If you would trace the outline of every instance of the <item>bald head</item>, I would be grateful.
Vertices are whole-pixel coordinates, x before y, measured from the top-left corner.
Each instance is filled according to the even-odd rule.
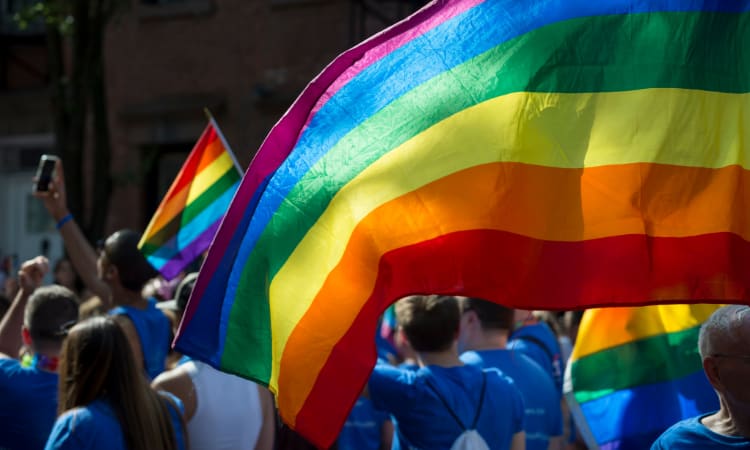
[[[711,355],[732,353],[733,348],[737,347],[741,348],[746,347],[746,343],[742,341],[747,337],[741,331],[744,326],[750,325],[750,307],[743,305],[728,305],[716,310],[702,326],[699,335],[699,349],[702,360]]]
[[[140,240],[140,234],[128,229],[124,229],[116,232],[109,236],[105,241],[103,250],[105,259],[117,268],[121,284],[128,290],[139,292],[149,279],[153,278],[157,272],[148,262],[142,253],[138,250],[138,244]]]

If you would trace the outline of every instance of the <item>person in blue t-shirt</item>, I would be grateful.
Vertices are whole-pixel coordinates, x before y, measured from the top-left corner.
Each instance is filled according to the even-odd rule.
[[[107,238],[101,248],[97,262],[97,272],[110,290],[113,307],[109,312],[122,327],[130,342],[137,361],[140,361],[151,380],[164,371],[171,338],[171,321],[157,306],[154,298],[144,299],[141,295],[142,288],[156,273],[136,246],[140,239],[140,235],[130,230],[120,230]]]
[[[110,317],[94,317],[78,324],[71,329],[61,351],[59,373],[59,416],[48,438],[45,449],[49,450],[82,449],[147,450],[155,448],[169,450],[185,449],[186,444],[181,402],[171,395],[160,394],[153,390],[135,360],[127,338],[118,323]]]
[[[42,449],[55,420],[57,405],[57,389],[58,381],[57,370],[58,356],[68,326],[76,322],[78,315],[78,302],[74,293],[61,286],[39,287],[49,265],[45,257],[37,257],[23,264],[19,272],[20,289],[0,324],[0,448],[12,450],[17,449]],[[15,358],[23,344],[27,350],[22,362]]]
[[[462,313],[459,340],[459,351],[466,351],[459,356],[465,364],[473,365],[486,369],[496,369],[513,380],[523,398],[526,415],[526,450],[534,450],[563,449],[563,427],[559,396],[551,379],[539,365],[523,354],[505,349],[514,318],[514,311],[501,305],[475,298],[459,298]]]
[[[399,326],[415,351],[420,368],[416,371],[403,370],[381,362],[376,364],[367,386],[367,393],[375,407],[391,414],[395,428],[393,448],[448,449],[466,430],[475,430],[490,448],[500,450],[518,450],[524,448],[524,408],[520,393],[510,380],[495,371],[484,371],[476,367],[464,365],[458,357],[457,342],[460,314],[456,298],[447,296],[410,296],[396,302],[396,314]]]
[[[86,287],[99,298],[125,331],[137,360],[152,379],[164,370],[170,343],[171,328],[168,317],[155,307],[156,300],[142,298],[141,291],[148,280],[158,274],[138,249],[140,235],[132,230],[120,230],[109,236],[97,253],[85,237],[67,207],[62,163],[58,159],[53,180],[46,192],[35,192],[57,224],[70,260]]]
[[[391,448],[393,427],[389,414],[375,408],[369,398],[360,397],[355,404],[344,425],[337,440],[338,448],[342,450],[383,450]]]
[[[391,448],[393,436],[393,425],[388,414],[375,408],[370,399],[360,396],[350,412],[337,440],[338,448],[342,450],[383,450]],[[387,362],[398,362],[398,350],[387,340],[378,333],[375,340],[378,359]]]
[[[550,376],[555,384],[560,397],[562,397],[563,376],[565,369],[559,342],[555,334],[546,323],[538,320],[534,315],[532,311],[515,309],[515,325],[510,337],[507,349],[521,352],[539,364]]]
[[[702,326],[699,335],[698,344],[705,374],[718,396],[720,407],[717,412],[681,421],[666,430],[652,445],[651,450],[698,450],[750,448],[750,378],[750,307],[743,305],[729,305],[716,310]]]
[[[651,447],[651,450],[702,450],[725,449],[750,449],[750,441],[747,437],[722,434],[713,431],[704,424],[704,421],[712,415],[710,414],[695,417],[681,421],[671,427],[664,432]]]

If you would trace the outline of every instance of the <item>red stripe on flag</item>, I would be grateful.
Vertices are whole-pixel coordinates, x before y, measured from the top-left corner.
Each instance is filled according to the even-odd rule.
[[[491,299],[512,307],[528,309],[579,309],[619,303],[630,306],[660,303],[711,302],[747,302],[750,283],[750,243],[729,232],[679,238],[650,237],[642,235],[630,235],[575,242],[548,242],[494,230],[476,230],[455,233],[391,252],[382,257],[373,293],[358,314],[348,331],[335,346],[299,412],[281,410],[282,417],[316,445],[326,447],[332,444],[365,383],[375,361],[374,337],[377,318],[393,300],[415,293],[458,294]],[[303,374],[295,370],[289,370],[282,355],[279,382],[279,405],[284,406],[284,388]],[[295,336],[312,326],[325,327],[325,324],[307,324],[295,328],[289,341],[305,340]],[[335,299],[317,299],[310,309],[335,303]],[[611,270],[614,263],[619,270]]]
[[[209,123],[199,139],[191,151],[186,161],[162,202],[164,205],[182,190],[186,186],[193,182],[196,176],[199,172],[199,169],[205,166],[222,153],[220,152],[216,153],[211,159],[203,162],[204,158],[204,150],[214,141],[219,139],[213,126]],[[222,151],[224,146],[221,146]]]

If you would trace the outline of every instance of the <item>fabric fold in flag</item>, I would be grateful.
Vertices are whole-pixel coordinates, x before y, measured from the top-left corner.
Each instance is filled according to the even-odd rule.
[[[566,375],[565,395],[573,415],[590,447],[605,450],[636,450],[648,448],[668,428],[681,420],[717,410],[719,405],[717,396],[704,373],[698,349],[698,337],[701,324],[720,306],[716,305],[661,305],[631,308],[608,308],[587,310],[582,318],[574,351],[571,357]]]
[[[242,175],[236,160],[212,117],[209,123],[191,152],[155,213],[145,231],[139,244],[139,248],[151,264],[168,280],[175,277],[208,249],[239,185]]]
[[[226,371],[263,383],[275,394],[282,419],[318,446],[330,446],[373,367],[378,318],[397,298],[413,293],[469,295],[524,309],[571,309],[675,303],[747,301],[750,296],[750,235],[748,132],[750,128],[750,53],[738,50],[750,40],[750,1],[518,0],[439,0],[339,56],[312,82],[270,132],[254,158],[221,225],[200,274],[176,340],[176,349]]]

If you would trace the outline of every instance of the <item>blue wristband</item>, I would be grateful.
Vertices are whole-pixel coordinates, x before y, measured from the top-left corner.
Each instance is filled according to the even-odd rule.
[[[68,213],[68,214],[59,220],[56,225],[56,229],[59,230],[69,221],[73,219],[72,213]]]

